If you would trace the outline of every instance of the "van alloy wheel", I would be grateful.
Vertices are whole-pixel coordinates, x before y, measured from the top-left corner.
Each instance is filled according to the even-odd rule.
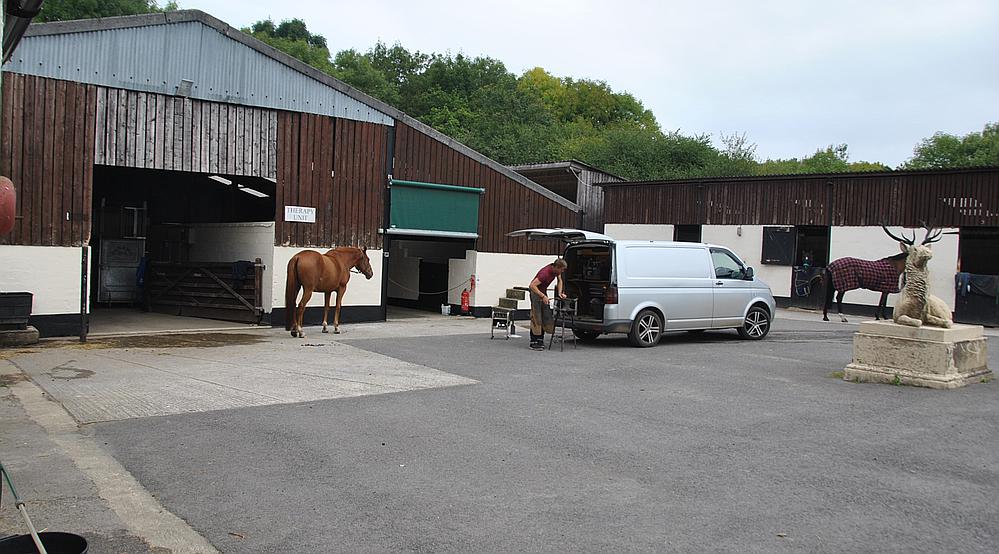
[[[659,341],[661,337],[663,329],[663,323],[662,319],[656,311],[646,309],[639,313],[635,321],[629,334],[629,339],[633,345],[641,347],[648,347],[656,345]]]
[[[753,306],[746,314],[743,325],[738,330],[741,337],[745,339],[754,340],[759,340],[765,337],[769,332],[771,323],[769,313],[764,309],[758,306]]]

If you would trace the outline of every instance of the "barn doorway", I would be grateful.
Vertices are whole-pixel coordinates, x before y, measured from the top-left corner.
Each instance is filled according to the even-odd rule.
[[[389,244],[389,255],[387,267],[388,286],[387,291],[388,319],[398,319],[412,316],[416,312],[442,314],[442,305],[452,306],[458,304],[462,287],[467,287],[472,273],[466,261],[467,253],[474,248],[474,240],[456,238],[400,237],[393,237]]]
[[[92,334],[113,333],[119,326],[141,331],[144,321],[135,314],[154,314],[145,319],[159,329],[170,316],[207,318],[176,324],[180,327],[211,328],[208,319],[257,324],[262,306],[269,305],[271,265],[273,255],[275,183],[263,178],[103,166],[97,165],[94,174],[90,294]]]

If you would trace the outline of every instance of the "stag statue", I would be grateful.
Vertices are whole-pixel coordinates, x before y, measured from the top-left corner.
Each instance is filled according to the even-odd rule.
[[[903,236],[896,236],[883,227],[886,233],[898,242],[906,256],[904,272],[906,283],[901,292],[901,296],[894,309],[893,320],[898,324],[916,327],[920,327],[924,324],[937,327],[950,328],[953,324],[950,308],[944,301],[928,292],[928,274],[927,263],[933,257],[929,245],[940,240],[942,231],[926,228],[926,234],[921,244],[915,245],[915,231],[911,239]]]
[[[842,322],[848,322],[842,311],[842,303],[845,292],[856,289],[865,289],[882,293],[875,314],[875,319],[888,319],[886,315],[887,294],[899,292],[899,278],[904,269],[906,254],[903,253],[877,260],[868,260],[850,257],[841,258],[830,262],[821,275],[825,294],[823,309],[823,321],[829,321],[827,313],[832,303],[834,293],[836,296],[837,310]]]

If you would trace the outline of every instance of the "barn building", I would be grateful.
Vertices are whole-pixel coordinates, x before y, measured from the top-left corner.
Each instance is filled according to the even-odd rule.
[[[603,188],[597,183],[609,183],[626,181],[623,178],[577,160],[529,164],[510,167],[515,171],[544,187],[577,204],[582,210],[581,229],[603,232]]]
[[[999,168],[690,179],[686,180],[604,183],[605,232],[614,238],[701,241],[731,246],[771,287],[776,298],[785,305],[816,307],[822,294],[815,285],[818,270],[832,260],[846,256],[877,259],[898,253],[898,245],[881,230],[881,224],[923,238],[923,224],[944,229],[943,239],[933,246],[934,256],[930,264],[932,292],[953,307],[958,321],[999,325],[999,308],[996,303],[999,263]],[[876,305],[880,295],[866,290],[847,293],[845,303],[867,306]],[[958,292],[955,277],[960,272],[975,281]]]
[[[392,108],[198,10],[32,25],[3,70],[0,170],[18,187],[15,231],[0,239],[0,283],[4,290],[33,292],[32,323],[46,336],[85,334],[89,317],[140,307],[177,314],[283,324],[285,269],[290,256],[304,248],[366,246],[376,278],[353,277],[344,301],[344,321],[386,319],[390,304],[439,310],[442,303],[457,304],[463,289],[471,289],[472,306],[492,306],[512,285],[522,285],[557,252],[559,246],[505,236],[512,229],[531,227],[577,227],[584,213],[577,204]],[[306,319],[316,322],[322,309],[311,307]],[[321,306],[323,295],[314,295],[311,306]]]

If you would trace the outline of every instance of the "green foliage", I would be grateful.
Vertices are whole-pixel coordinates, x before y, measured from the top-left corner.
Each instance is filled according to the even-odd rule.
[[[914,148],[914,157],[903,165],[903,169],[931,169],[985,166],[999,166],[999,122],[985,124],[982,133],[973,132],[961,137],[939,132],[921,142]]]
[[[868,162],[849,162],[848,149],[846,143],[835,146],[831,145],[824,149],[817,150],[812,156],[800,159],[794,158],[789,159],[767,160],[757,165],[756,170],[756,175],[808,174],[871,171],[888,171],[892,169],[884,164]]]
[[[176,10],[177,6],[176,2],[170,1],[161,9],[155,0],[46,0],[42,5],[41,13],[32,21],[41,22],[58,21],[153,13]]]
[[[277,25],[270,19],[254,23],[251,27],[242,29],[242,31],[277,49],[282,51],[328,74],[334,74],[326,39],[321,35],[310,33],[307,29],[305,22],[299,19],[286,20]]]

